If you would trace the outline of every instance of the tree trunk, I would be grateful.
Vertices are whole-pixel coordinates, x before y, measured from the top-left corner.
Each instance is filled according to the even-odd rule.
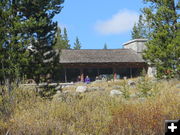
[[[11,94],[12,88],[12,84],[10,78],[6,78],[6,83],[5,84],[7,88],[9,96]]]

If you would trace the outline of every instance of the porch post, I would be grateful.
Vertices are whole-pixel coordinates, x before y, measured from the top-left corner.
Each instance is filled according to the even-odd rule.
[[[67,73],[66,68],[65,66],[64,70],[64,74],[65,76],[64,77],[66,83],[67,81],[67,76],[66,71]]]
[[[83,68],[80,68],[80,74],[81,82],[85,81],[84,80],[84,77]]]
[[[97,68],[97,73],[99,77],[99,68]]]
[[[132,68],[130,66],[130,76],[132,79]]]
[[[115,67],[114,69],[113,67],[113,76],[115,81],[117,78],[117,73],[115,72],[117,72]]]

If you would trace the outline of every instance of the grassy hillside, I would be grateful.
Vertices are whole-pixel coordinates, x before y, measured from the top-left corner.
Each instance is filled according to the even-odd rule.
[[[0,97],[0,134],[3,135],[7,133],[14,135],[21,135],[25,134],[38,135],[88,135],[118,135],[116,134],[125,135],[160,135],[164,133],[164,120],[169,119],[180,119],[180,90],[178,85],[180,82],[176,80],[166,81],[151,82],[147,80],[139,80],[135,79],[136,83],[136,86],[128,86],[126,81],[122,80],[113,82],[104,82],[94,83],[87,85],[88,88],[93,87],[100,87],[104,89],[103,91],[98,91],[83,93],[76,96],[72,96],[75,92],[75,86],[65,87],[62,91],[72,91],[73,94],[67,96],[70,100],[59,101],[54,99],[52,100],[41,98],[37,93],[30,89],[24,88],[17,88],[13,93],[11,98],[6,94]],[[109,95],[110,90],[115,89],[115,88],[120,90],[124,93],[122,95],[113,97]],[[76,84],[77,86],[82,84]]]

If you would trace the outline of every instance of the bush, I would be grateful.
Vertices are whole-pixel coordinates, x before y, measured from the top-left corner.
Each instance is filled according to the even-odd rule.
[[[54,89],[56,88],[46,85],[48,86],[41,87],[43,88],[37,88],[39,89],[38,92],[41,97],[44,98],[52,99],[52,97],[55,93],[56,95],[57,90]]]
[[[126,98],[126,99],[130,97],[129,86],[127,85],[127,81],[125,80],[123,80],[122,86],[122,90],[124,98]]]
[[[18,88],[13,91],[12,95],[13,99],[11,103],[6,101],[10,98],[0,96],[0,109],[5,108],[11,112],[9,115],[5,115],[5,112],[1,111],[0,120],[0,134],[4,135],[7,133],[15,135],[30,134],[34,135],[65,134],[72,134],[76,135],[83,134],[100,134],[104,135],[108,134],[113,135],[119,134],[132,135],[156,135],[163,134],[164,130],[164,119],[180,119],[180,109],[180,99],[178,94],[179,90],[176,88],[176,84],[180,81],[174,82],[176,81],[161,81],[149,91],[155,92],[153,91],[158,91],[154,96],[150,96],[143,101],[141,101],[137,98],[133,99],[130,96],[127,101],[126,98],[118,97],[111,97],[106,93],[109,93],[107,87],[106,90],[108,91],[98,91],[79,94],[83,98],[74,99],[70,102],[65,102],[67,101],[60,102],[57,100],[52,100],[45,98],[40,97],[39,94],[32,90],[28,90],[25,88]],[[120,82],[111,82],[110,86],[118,84]],[[122,81],[121,83],[123,84],[126,90],[126,83]],[[4,103],[2,102],[2,98],[4,98]]]
[[[180,114],[180,103],[179,105],[180,100],[179,96],[176,95],[177,89],[171,86],[171,84],[162,82],[158,85],[161,87],[161,92],[154,97],[149,98],[142,102],[143,101],[131,101],[125,104],[123,104],[117,107],[113,110],[112,111],[113,120],[109,127],[110,128],[109,133],[109,134],[114,135],[118,134],[133,135],[145,135],[143,134],[150,135],[157,135],[164,134],[164,121],[170,119],[180,119],[179,112]]]
[[[29,103],[28,107],[30,108],[26,109],[22,106],[17,109],[12,119],[11,120],[11,133],[20,135],[21,134],[76,134],[82,134],[80,133],[89,134],[96,134],[103,133],[107,132],[108,128],[107,127],[108,123],[110,120],[110,114],[108,111],[106,100],[106,97],[104,96],[101,98],[97,98],[99,97],[94,95],[88,96],[90,95],[85,95],[85,98],[82,99],[78,101],[76,101],[69,103],[64,102],[50,101],[46,100],[42,102],[37,102],[33,104]],[[29,107],[32,106],[34,107]]]
[[[139,96],[143,97],[147,97],[152,95],[151,91],[152,93],[151,89],[152,90],[153,86],[155,86],[155,84],[151,84],[153,83],[149,80],[149,78],[145,76],[141,76],[143,77],[140,77],[138,81],[137,88],[139,92]]]

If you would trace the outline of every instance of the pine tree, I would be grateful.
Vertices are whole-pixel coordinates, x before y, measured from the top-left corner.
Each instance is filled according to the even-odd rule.
[[[132,30],[131,35],[132,39],[137,39],[141,38],[138,28],[136,23],[135,23]]]
[[[64,31],[62,35],[61,29],[59,26],[56,31],[56,36],[55,34],[56,42],[53,48],[56,49],[60,50],[63,49],[70,49],[70,45],[69,42],[66,28],[64,28]]]
[[[148,32],[146,28],[147,26],[146,27],[144,20],[143,22],[143,17],[141,14],[139,17],[139,20],[137,24],[135,23],[134,25],[131,33],[132,39],[149,38],[148,37]]]
[[[28,53],[24,48],[26,43],[27,45],[29,41],[27,35],[24,30],[25,26],[27,23],[22,20],[21,15],[21,14],[18,9],[20,6],[18,1],[14,0],[5,0],[0,2],[0,26],[1,24],[0,33],[0,48],[1,56],[0,54],[1,60],[0,58],[1,76],[1,82],[4,82],[8,88],[9,92],[11,91],[11,82],[17,80],[17,84],[19,79],[22,75],[24,70],[24,66],[27,65],[28,59],[27,55]]]
[[[71,46],[70,46],[68,38],[67,30],[68,29],[64,28],[63,41],[64,49],[70,49]]]
[[[149,26],[151,31],[150,35],[150,39],[148,43],[146,44],[147,48],[145,52],[144,58],[148,60],[149,62],[157,67],[157,76],[161,78],[162,77],[170,78],[176,76],[174,75],[179,76],[180,74],[180,59],[179,61],[180,55],[180,36],[179,38],[180,33],[179,26],[180,28],[180,23],[178,19],[179,18],[178,9],[178,3],[175,3],[175,0],[156,0],[158,1],[150,0],[144,0],[144,1],[149,3],[149,6],[143,9],[144,16],[146,17],[146,21],[150,24]]]
[[[5,17],[6,17],[8,16],[7,11],[6,9],[5,11],[5,6],[7,3],[7,1],[1,1],[0,4],[0,80],[2,85],[4,78],[4,54],[5,54],[3,45],[5,42],[5,40],[6,36],[4,32],[6,28],[6,25],[4,25],[5,23]]]
[[[81,49],[81,44],[77,36],[76,38],[76,42],[74,44],[74,49],[79,49],[77,50]]]
[[[1,51],[0,55],[0,59],[1,65],[0,63],[1,70],[0,77],[2,80],[2,72],[3,74],[3,80],[8,80],[5,82],[12,82],[17,78],[21,77],[25,74],[30,77],[34,77],[37,83],[40,81],[40,76],[47,73],[52,72],[52,68],[54,64],[57,57],[57,53],[52,48],[55,42],[55,34],[57,27],[57,23],[52,21],[53,17],[62,10],[61,4],[63,3],[63,0],[30,0],[32,1],[26,0],[4,0],[0,2],[0,27],[0,39],[0,51]]]
[[[105,42],[104,47],[103,49],[107,49],[107,44]]]
[[[53,48],[55,49],[62,50],[60,49],[65,49],[63,42],[63,38],[61,32],[61,28],[59,27],[58,26],[55,37],[56,38],[56,42]]]
[[[44,1],[34,0],[28,1],[30,0],[25,0],[20,4],[27,8],[20,9],[25,17],[30,19],[28,20],[33,24],[30,28],[29,26],[27,30],[28,31],[33,40],[31,40],[31,45],[34,49],[36,51],[32,52],[31,56],[32,60],[31,60],[29,69],[30,73],[28,76],[35,79],[36,82],[38,83],[44,79],[47,74],[53,72],[53,68],[55,63],[54,60],[57,59],[57,52],[53,51],[53,46],[55,43],[55,36],[57,28],[57,22],[53,22],[52,20],[55,15],[60,12],[62,8],[61,5],[63,2],[63,0],[48,0]]]

